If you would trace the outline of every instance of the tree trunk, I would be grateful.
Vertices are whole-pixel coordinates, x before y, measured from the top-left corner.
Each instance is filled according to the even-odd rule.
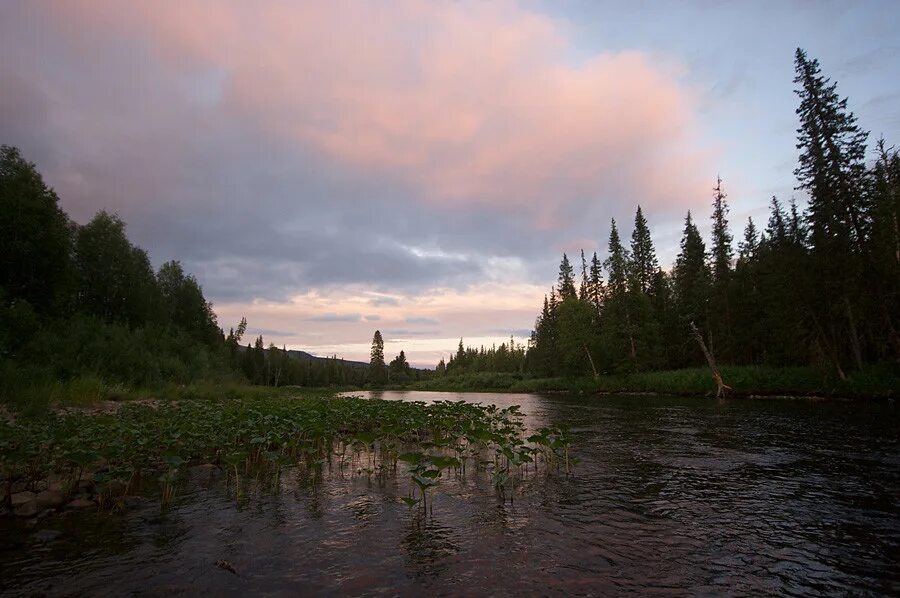
[[[844,300],[845,307],[850,329],[850,336],[851,346],[858,371],[863,369],[863,361],[859,338],[856,325],[849,298],[845,295]]]
[[[585,342],[583,344],[584,349],[587,355],[592,369],[593,375],[595,380],[599,380],[599,375],[595,367],[595,365],[590,352]]]
[[[694,323],[691,321],[690,326],[694,336],[700,347],[705,357],[712,372],[712,376],[717,386],[717,390],[716,397],[719,398],[724,395],[726,391],[731,390],[730,386],[725,385],[715,361],[714,356],[708,348],[701,334]]]
[[[820,352],[826,355],[827,358],[831,360],[841,381],[846,381],[847,377],[842,368],[836,353],[827,339],[823,329],[816,318],[810,314],[817,331],[817,335],[816,342]]]

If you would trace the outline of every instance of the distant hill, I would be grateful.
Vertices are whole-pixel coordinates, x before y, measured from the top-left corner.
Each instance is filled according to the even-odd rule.
[[[316,356],[304,351],[298,350],[287,350],[287,353],[290,357],[299,359],[304,361],[323,362],[333,359],[334,358]],[[351,368],[369,368],[369,362],[363,362],[338,359],[338,361]]]
[[[332,357],[320,357],[301,350],[286,350],[289,357],[304,361],[308,361],[322,363],[336,359]],[[369,368],[369,362],[363,362],[340,359],[336,360],[349,368]],[[248,347],[244,345],[239,345],[239,351],[246,351]],[[265,351],[269,351],[266,347]]]

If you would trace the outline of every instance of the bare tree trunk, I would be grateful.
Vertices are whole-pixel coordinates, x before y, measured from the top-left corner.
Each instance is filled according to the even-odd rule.
[[[842,368],[836,353],[827,339],[823,329],[816,318],[810,314],[817,331],[817,337],[816,342],[821,353],[826,354],[827,358],[831,360],[841,381],[846,381],[847,377]]]
[[[712,372],[712,376],[717,386],[717,390],[716,397],[718,398],[724,395],[726,391],[731,390],[730,386],[725,385],[715,361],[714,356],[707,347],[705,342],[701,334],[694,323],[691,321],[690,326],[694,336],[700,347],[705,357]]]
[[[630,356],[632,361],[636,361],[636,348],[631,325],[630,314],[627,303],[625,305],[626,325],[628,329],[628,334],[630,346]]]
[[[587,355],[592,369],[593,375],[595,380],[599,380],[599,375],[597,371],[593,360],[590,352],[585,342],[583,344],[584,349]]]
[[[851,337],[850,339],[856,365],[858,370],[862,370],[863,366],[863,362],[860,344],[854,316],[852,311],[850,302],[848,297],[844,295],[844,302],[850,329]]]

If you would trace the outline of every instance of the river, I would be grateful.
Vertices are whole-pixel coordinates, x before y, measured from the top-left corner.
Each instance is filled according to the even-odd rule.
[[[900,414],[895,404],[795,400],[726,400],[645,396],[579,397],[562,395],[383,392],[379,398],[428,401],[446,399],[521,406],[529,428],[568,422],[573,428],[572,455],[580,460],[571,476],[537,477],[505,502],[473,481],[444,480],[427,517],[399,502],[397,487],[376,484],[364,476],[330,477],[315,485],[288,482],[281,493],[262,493],[242,507],[215,485],[188,483],[168,511],[149,501],[118,515],[76,514],[44,520],[32,530],[4,527],[6,538],[0,542],[0,587],[6,594],[93,595],[352,595],[367,594],[622,595],[900,595]],[[226,561],[235,572],[214,564]]]

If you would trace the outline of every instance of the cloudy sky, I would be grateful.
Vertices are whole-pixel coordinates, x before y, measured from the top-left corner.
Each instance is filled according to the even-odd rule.
[[[749,215],[765,219],[765,205],[774,193],[787,200],[793,192],[794,140],[793,50],[800,45],[821,62],[867,130],[900,144],[900,2],[788,1],[723,2],[475,1],[244,2],[202,1],[5,1],[0,4],[0,143],[19,146],[58,192],[65,210],[80,223],[104,207],[124,217],[132,240],[149,251],[154,264],[178,258],[199,278],[225,329],[246,315],[250,333],[293,348],[366,360],[373,331],[382,329],[389,359],[403,347],[414,364],[432,366],[462,338],[475,345],[527,335],[563,252],[603,250],[613,216],[628,236],[635,206],[644,206],[664,267],[673,261],[686,209],[706,223],[716,174],[724,178],[737,235]]]

